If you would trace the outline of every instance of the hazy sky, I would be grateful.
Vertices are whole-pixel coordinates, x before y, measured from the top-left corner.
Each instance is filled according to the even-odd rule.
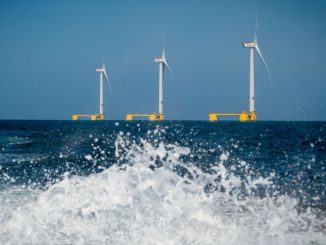
[[[126,113],[151,113],[157,111],[158,89],[158,65],[153,62],[153,58],[161,55],[162,50],[161,29],[164,29],[167,59],[175,75],[174,81],[166,72],[164,83],[164,109],[167,119],[207,119],[208,112],[239,112],[248,109],[249,77],[249,61],[241,61],[250,52],[242,47],[241,41],[252,41],[255,25],[256,8],[258,7],[258,39],[262,53],[270,69],[274,84],[272,89],[263,65],[255,55],[256,109],[259,120],[326,120],[326,1],[310,1],[304,0],[280,1],[206,1],[77,1],[2,1],[0,3],[0,119],[70,119],[73,113],[98,113],[99,75],[94,71],[105,60],[112,87],[110,94],[105,83],[105,114],[107,119],[123,119]]]

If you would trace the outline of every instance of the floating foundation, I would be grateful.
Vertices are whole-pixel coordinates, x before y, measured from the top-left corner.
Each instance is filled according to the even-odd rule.
[[[238,117],[240,122],[255,122],[257,117],[255,112],[243,112],[239,113],[210,113],[208,116],[208,120],[211,122],[218,122],[220,117]]]
[[[87,118],[91,120],[91,121],[104,120],[104,114],[93,114],[89,115],[83,114],[76,114],[72,115],[72,120],[75,121],[80,120],[82,118]]]
[[[165,119],[165,118],[164,114],[156,113],[152,114],[128,114],[125,116],[125,120],[128,121],[132,121],[136,119],[137,118],[148,118],[149,121],[164,121]]]

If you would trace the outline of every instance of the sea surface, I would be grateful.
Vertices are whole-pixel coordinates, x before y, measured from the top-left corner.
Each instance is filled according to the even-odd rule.
[[[197,244],[242,244],[304,244],[317,245],[326,244],[326,122],[268,122],[244,123],[225,121],[214,123],[202,121],[170,121],[153,123],[141,121],[9,121],[0,121],[0,244]]]

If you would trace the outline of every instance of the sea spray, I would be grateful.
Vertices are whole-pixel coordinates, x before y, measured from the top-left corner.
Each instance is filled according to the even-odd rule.
[[[293,197],[278,192],[274,187],[275,176],[272,172],[268,177],[255,174],[249,163],[245,163],[240,159],[236,166],[226,166],[225,162],[231,157],[230,152],[226,151],[216,157],[216,162],[212,162],[210,171],[205,171],[198,167],[198,163],[190,161],[189,155],[196,154],[188,147],[142,138],[134,141],[130,136],[121,133],[117,137],[115,144],[116,163],[101,172],[85,176],[77,176],[66,173],[61,181],[51,185],[43,191],[37,190],[35,194],[14,196],[19,204],[14,208],[0,208],[8,213],[0,218],[0,244],[7,244],[254,244],[325,244],[325,216],[317,216],[311,208],[302,210],[298,209],[298,201]],[[6,199],[15,195],[6,189]],[[33,190],[24,189],[26,193],[33,193]],[[95,157],[91,156],[86,160],[93,161]],[[0,205],[7,206],[5,199]]]

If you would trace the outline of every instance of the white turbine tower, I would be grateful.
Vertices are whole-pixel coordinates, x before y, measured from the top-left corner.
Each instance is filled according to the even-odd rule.
[[[95,69],[97,70],[95,71],[100,74],[100,99],[99,110],[99,114],[100,118],[104,119],[103,100],[103,75],[104,75],[108,83],[108,84],[110,88],[109,80],[106,71],[104,62],[102,66],[103,67]]]
[[[266,63],[262,55],[258,44],[257,35],[257,18],[256,20],[256,26],[254,36],[254,41],[252,42],[242,42],[244,48],[249,48],[250,52],[249,54],[250,62],[250,81],[249,102],[249,117],[254,121],[256,120],[255,107],[254,86],[254,50],[257,52],[266,69],[267,72],[273,88],[273,85],[270,73]]]
[[[165,54],[164,39],[163,37],[163,46],[162,57],[158,58],[154,58],[154,62],[159,64],[159,98],[158,113],[162,115],[163,115],[163,84],[164,70],[165,65],[173,77],[173,74],[166,60]]]

